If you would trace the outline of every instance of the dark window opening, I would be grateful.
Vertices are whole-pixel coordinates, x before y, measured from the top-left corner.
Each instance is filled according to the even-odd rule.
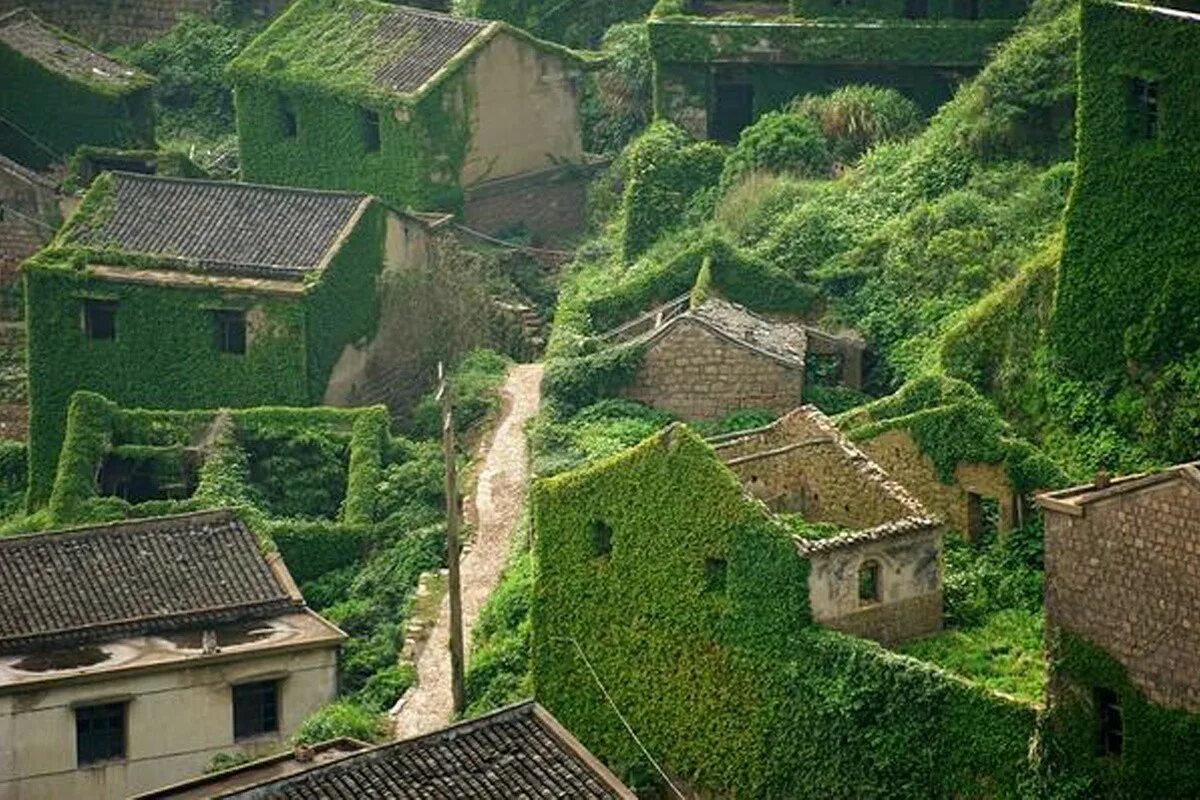
[[[1122,754],[1124,737],[1122,708],[1119,697],[1115,691],[1105,688],[1096,688],[1094,692],[1094,700],[1098,711],[1099,729],[1098,752],[1100,756],[1118,756]]]
[[[5,206],[3,202],[0,202],[0,222],[5,221]]]
[[[909,19],[924,19],[929,17],[929,0],[905,0],[904,9],[904,16]]]
[[[869,605],[879,603],[881,599],[881,572],[879,564],[874,561],[866,561],[860,567],[858,575],[858,597],[861,605]]]
[[[380,150],[380,121],[379,114],[374,111],[364,109],[361,113],[362,131],[364,148],[368,152],[376,152]]]
[[[725,77],[718,75],[716,79],[715,94],[709,130],[710,138],[723,142],[736,143],[744,129],[750,126],[754,120],[754,88],[747,78],[732,76]]]
[[[185,452],[185,457],[180,459],[128,458],[109,453],[102,464],[98,479],[99,490],[103,496],[118,497],[132,504],[137,504],[153,500],[171,500],[186,499],[194,494],[198,481],[198,463],[196,458],[189,458]]]
[[[980,4],[979,0],[956,0],[954,7],[955,16],[962,19],[973,20],[978,20],[980,17]]]
[[[1135,139],[1142,139],[1149,140],[1157,138],[1159,131],[1160,108],[1159,103],[1159,86],[1158,82],[1133,77],[1130,82],[1130,89],[1132,113],[1132,133]]]
[[[279,116],[280,128],[282,135],[286,138],[295,138],[298,133],[298,121],[297,116],[294,110],[286,99],[280,97],[279,104]]]
[[[83,324],[86,337],[93,340],[114,340],[116,336],[116,313],[118,304],[114,301],[94,300],[85,300],[83,307]]]
[[[233,686],[234,738],[239,739],[278,731],[278,681],[261,681]]]
[[[246,351],[247,336],[246,313],[240,310],[219,310],[214,312],[214,323],[215,341],[218,351],[231,354],[243,355]]]
[[[985,539],[998,533],[1000,518],[1000,506],[998,498],[991,498],[968,492],[967,497],[967,528],[966,535],[969,540],[974,541]]]
[[[124,758],[126,754],[126,706],[123,702],[102,705],[82,707],[75,709],[77,761],[78,767],[105,761]]]
[[[612,538],[613,532],[611,527],[603,521],[596,520],[590,523],[589,530],[590,541],[595,555],[605,557],[611,554],[612,550]]]
[[[843,374],[844,368],[842,355],[836,354],[810,353],[806,355],[805,365],[806,373],[806,385],[813,386],[834,387],[843,383]]]
[[[707,558],[705,564],[706,591],[711,592],[725,592],[727,574],[727,562],[725,559],[713,558]]]

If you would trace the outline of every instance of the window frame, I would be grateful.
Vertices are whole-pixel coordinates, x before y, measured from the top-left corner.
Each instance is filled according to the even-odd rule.
[[[81,325],[85,339],[91,342],[99,342],[116,341],[118,335],[117,314],[119,307],[119,301],[115,300],[96,298],[83,298],[81,306]],[[97,336],[94,312],[103,311],[109,315],[108,326],[110,333],[106,336]]]
[[[247,313],[244,309],[230,308],[211,309],[214,331],[214,344],[218,352],[224,355],[243,356],[247,354],[249,345],[249,331]],[[237,336],[231,338],[228,334],[229,326],[236,322],[240,327],[240,349],[232,349],[228,346],[231,341],[237,342]]]
[[[73,708],[75,724],[75,751],[77,768],[88,768],[127,760],[128,754],[128,701],[122,701],[93,703],[85,705],[78,705]],[[105,746],[101,747],[93,743],[85,748],[85,738],[89,733],[93,736],[106,738]],[[106,730],[98,730],[96,722],[106,722]],[[109,712],[108,719],[100,716],[101,712]],[[96,729],[88,731],[83,729],[86,724]],[[111,724],[114,718],[117,722],[116,728]],[[87,715],[96,715],[89,719]]]
[[[883,597],[883,571],[881,563],[877,559],[867,558],[860,563],[857,573],[856,589],[859,607],[869,607],[881,604]],[[871,589],[870,595],[864,592],[864,588],[868,585],[864,580],[868,575],[870,579],[869,585]]]
[[[231,685],[230,704],[233,727],[233,737],[235,742],[267,736],[275,736],[280,735],[282,680],[277,678],[268,678],[241,682]],[[258,706],[239,716],[239,700],[246,703],[248,693]],[[261,703],[268,695],[271,699],[269,704]],[[250,726],[245,725],[247,716],[252,717]],[[269,713],[263,710],[269,706]]]

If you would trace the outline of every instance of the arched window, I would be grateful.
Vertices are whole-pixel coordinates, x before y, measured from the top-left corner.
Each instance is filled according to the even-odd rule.
[[[880,603],[882,597],[881,576],[882,572],[879,563],[873,560],[869,560],[862,563],[859,569],[858,578],[858,592],[860,605],[868,605]]]

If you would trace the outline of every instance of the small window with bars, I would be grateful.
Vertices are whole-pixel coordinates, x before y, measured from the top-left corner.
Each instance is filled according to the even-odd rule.
[[[126,703],[111,703],[100,705],[79,707],[75,709],[77,765],[81,767],[102,762],[126,758]]]
[[[278,681],[272,680],[237,685],[233,687],[234,738],[241,739],[279,731]]]
[[[240,355],[245,354],[247,342],[247,328],[245,311],[239,310],[218,310],[213,312],[214,324],[215,343],[219,352]]]

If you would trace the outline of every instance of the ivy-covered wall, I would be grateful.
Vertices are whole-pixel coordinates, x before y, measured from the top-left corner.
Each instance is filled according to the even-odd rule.
[[[121,404],[168,409],[285,405],[304,406],[321,402],[331,369],[345,345],[370,335],[375,330],[379,304],[374,288],[383,260],[385,209],[374,203],[363,215],[353,233],[307,291],[287,297],[220,285],[197,287],[127,282],[94,276],[89,264],[112,262],[131,272],[154,264],[152,260],[100,251],[88,252],[70,243],[72,222],[52,247],[30,261],[25,271],[31,429],[29,508],[46,503],[61,444],[70,394],[81,389],[96,391]],[[223,308],[246,309],[248,338],[245,355],[219,352],[214,333],[213,310]],[[83,303],[87,298],[117,301],[116,336],[111,340],[88,339],[83,328]],[[76,217],[87,220],[90,207],[102,204],[110,183],[99,178]]]
[[[54,162],[63,161],[81,145],[153,148],[155,141],[155,119],[150,88],[154,80],[140,72],[118,84],[105,79],[85,80],[53,72],[7,45],[0,42],[0,153],[35,169],[42,169]],[[56,32],[69,41],[67,33]]]
[[[1018,797],[1030,776],[1027,754],[1037,712],[1033,707],[1009,701],[917,661],[891,654],[875,645],[812,626],[808,606],[807,566],[789,536],[743,495],[738,480],[692,432],[677,425],[614,457],[535,485],[532,516],[538,569],[533,608],[534,641],[533,670],[536,696],[593,751],[625,773],[644,780],[653,774],[592,676],[591,669],[652,754],[670,771],[697,789],[722,796],[863,798]]]
[[[807,18],[838,17],[853,17],[878,19],[901,18],[909,15],[909,3],[904,0],[855,0],[851,2],[840,2],[836,0],[790,0],[792,15]],[[1028,6],[1028,0],[930,0],[925,6],[925,18],[974,20],[983,19],[1017,19],[1024,14]]]
[[[1127,366],[1155,368],[1156,362],[1185,355],[1200,347],[1200,326],[1196,325],[1195,303],[1200,294],[1200,227],[1195,209],[1200,208],[1200,23],[1147,9],[1090,1],[1083,3],[1076,177],[1066,217],[1066,238],[1051,339],[1063,368],[1085,378],[1118,378]],[[1146,102],[1147,89],[1155,96]]]
[[[565,3],[560,0],[452,0],[451,5],[456,15],[505,21],[534,35],[575,47],[596,48],[607,29],[616,23],[641,19],[652,9],[656,0],[581,0]]]

